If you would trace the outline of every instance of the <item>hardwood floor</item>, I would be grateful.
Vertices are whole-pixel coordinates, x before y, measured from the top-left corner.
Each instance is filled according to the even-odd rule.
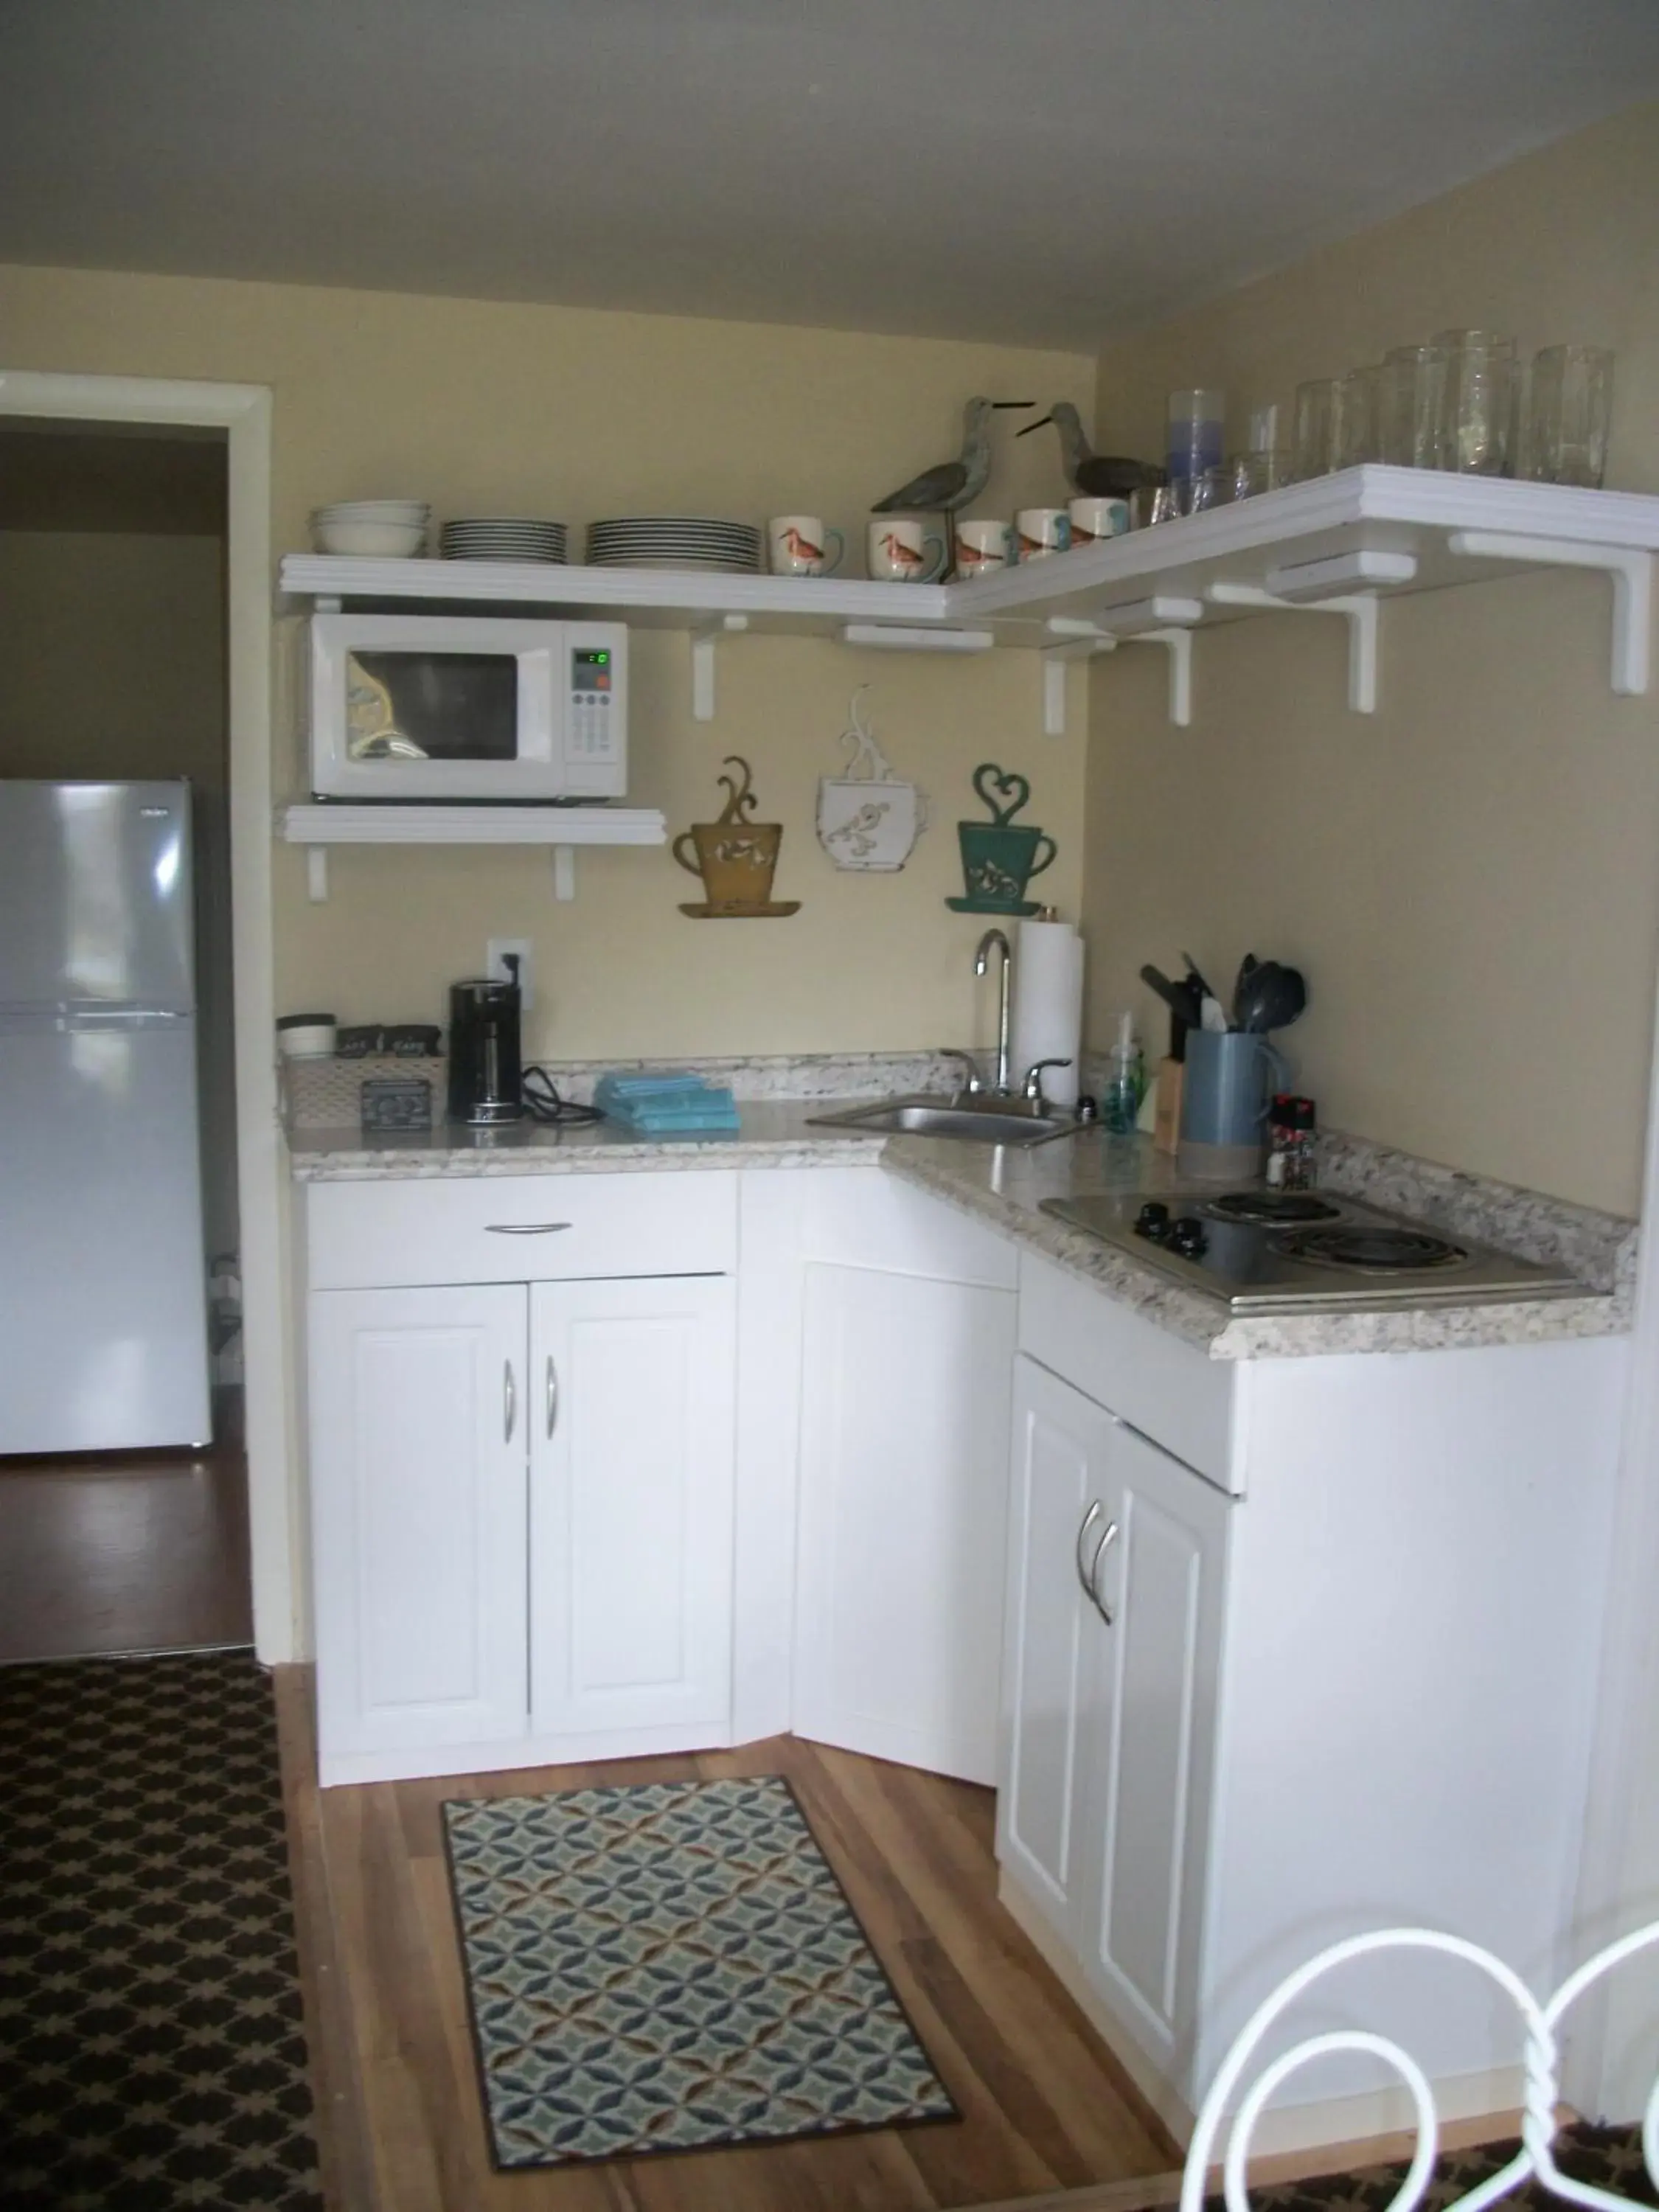
[[[163,1457],[117,1455],[84,1460],[0,1461],[0,1663],[109,1653],[246,1644],[252,1641],[246,1470],[240,1453]]]
[[[301,1949],[331,2206],[351,2212],[926,2212],[926,2208],[1169,2202],[1179,2153],[994,1896],[991,1792],[787,1737],[726,1753],[316,1790],[307,1669],[282,1668],[277,1679]],[[504,2176],[489,2166],[440,1829],[441,1801],[625,1781],[767,1773],[787,1773],[921,2038],[964,2115],[961,2123]]]

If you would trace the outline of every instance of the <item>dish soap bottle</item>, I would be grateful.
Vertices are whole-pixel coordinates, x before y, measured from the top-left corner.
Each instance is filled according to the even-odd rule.
[[[1132,1013],[1126,1012],[1119,1018],[1117,1040],[1109,1054],[1109,1071],[1100,1102],[1101,1125],[1110,1134],[1133,1134],[1136,1130],[1140,1096],[1139,1071],[1140,1054],[1133,1035]]]

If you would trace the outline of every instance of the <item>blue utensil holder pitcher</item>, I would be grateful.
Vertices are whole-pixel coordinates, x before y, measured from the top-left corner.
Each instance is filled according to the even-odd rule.
[[[1180,1133],[1182,1144],[1230,1148],[1260,1148],[1264,1143],[1273,1091],[1288,1085],[1290,1071],[1282,1055],[1259,1032],[1212,1032],[1200,1030],[1188,1033]]]

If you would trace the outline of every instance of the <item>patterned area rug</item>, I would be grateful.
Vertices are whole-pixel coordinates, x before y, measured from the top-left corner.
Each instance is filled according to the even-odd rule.
[[[271,1687],[248,1652],[217,1652],[0,1668],[0,2202],[9,2212],[165,2212],[191,2205],[264,2212],[318,2212],[320,2205],[293,1928]]]
[[[597,1788],[538,1796],[448,1802],[444,1808],[452,1875],[495,2163],[511,2168],[761,2142],[957,2117],[784,1778]]]
[[[1658,2201],[1645,2172],[1638,2126],[1602,2127],[1577,2123],[1559,2131],[1553,2151],[1561,2170],[1572,2179],[1601,2187],[1631,2203],[1652,2206]],[[1404,2162],[1253,2191],[1252,2212],[1387,2212],[1408,2170]],[[1512,2140],[1442,2155],[1421,2202],[1421,2212],[1442,2212],[1502,2168],[1518,2152],[1519,2141]],[[1533,2179],[1499,2201],[1506,2212],[1564,2212],[1563,2201]],[[1222,2212],[1224,2200],[1218,2196],[1207,2201],[1206,2212]]]

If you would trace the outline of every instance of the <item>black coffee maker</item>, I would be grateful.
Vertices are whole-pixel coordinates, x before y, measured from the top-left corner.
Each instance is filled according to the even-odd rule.
[[[514,1121],[523,1115],[520,1046],[520,994],[517,981],[491,978],[463,980],[450,987],[447,1116],[452,1121],[484,1127]]]

